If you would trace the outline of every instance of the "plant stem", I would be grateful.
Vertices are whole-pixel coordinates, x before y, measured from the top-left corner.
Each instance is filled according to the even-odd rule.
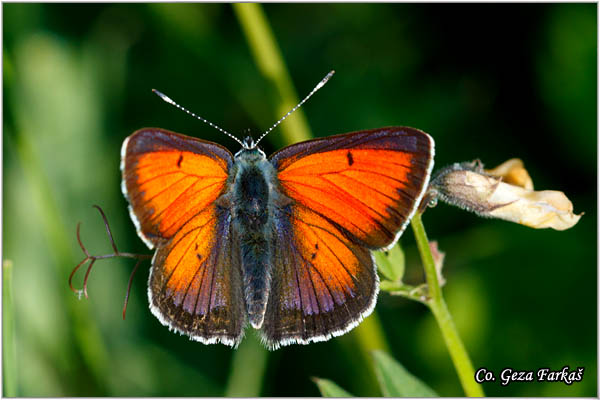
[[[281,117],[295,106],[299,101],[279,47],[260,4],[252,3],[235,3],[233,7],[249,45],[256,64],[263,75],[272,82],[280,99],[277,109],[277,118]],[[356,341],[358,348],[357,350],[370,360],[370,351],[374,349],[381,349],[385,350],[389,348],[378,317],[375,311],[351,333]],[[299,108],[281,126],[281,144],[287,145],[302,141],[311,139],[313,136],[303,112]],[[370,380],[376,388],[377,381],[373,370]],[[248,364],[245,368],[253,368],[252,364]]]
[[[390,353],[390,349],[384,334],[379,316],[374,311],[373,313],[363,320],[363,321],[354,331],[360,349],[364,354],[367,360],[371,360],[371,352],[374,350],[382,350]]]
[[[266,18],[263,9],[260,4],[252,3],[234,3],[233,8],[240,23],[250,48],[256,64],[263,75],[272,82],[280,99],[277,106],[277,119],[293,108],[298,102],[298,97],[295,91],[281,52]],[[301,110],[296,110],[281,126],[282,136],[281,134],[282,143],[289,144],[310,139],[312,136],[306,118]]]
[[[483,397],[484,393],[480,385],[474,380],[474,370],[470,359],[453,321],[450,313],[445,302],[439,282],[434,260],[429,245],[426,233],[422,221],[420,213],[416,213],[411,222],[411,223],[423,264],[429,291],[429,298],[426,304],[429,306],[437,322],[466,395],[472,397]]]
[[[360,365],[364,375],[360,378],[362,382],[363,394],[371,396],[380,396],[380,388],[378,382],[374,364],[372,360],[372,352],[376,350],[381,350],[390,353],[390,348],[384,333],[379,316],[374,310],[371,315],[364,319],[354,330],[349,333],[350,342],[353,347],[347,351],[356,352],[357,365]],[[360,396],[360,393],[355,394]]]
[[[3,316],[2,320],[3,324],[3,385],[3,397],[17,397],[17,380],[16,357],[16,352],[14,338],[14,312],[12,282],[12,277],[13,269],[11,260],[4,260],[3,265]]]
[[[262,382],[267,360],[267,353],[262,345],[256,336],[256,332],[248,332],[238,349],[234,352],[232,363],[231,372],[227,384],[224,397],[258,397],[261,393]]]

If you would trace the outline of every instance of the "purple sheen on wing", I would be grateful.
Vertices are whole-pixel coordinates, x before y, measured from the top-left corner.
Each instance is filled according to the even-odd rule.
[[[209,313],[211,305],[211,286],[213,282],[214,268],[208,268],[205,263],[203,267],[204,272],[198,297],[196,308],[196,314],[201,315],[206,315]]]

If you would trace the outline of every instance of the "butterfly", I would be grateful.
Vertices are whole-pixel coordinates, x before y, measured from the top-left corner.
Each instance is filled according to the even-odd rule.
[[[235,156],[221,145],[158,128],[140,129],[124,140],[122,148],[122,190],[129,203],[130,215],[142,240],[155,252],[149,277],[148,292],[151,311],[166,327],[206,344],[221,343],[235,347],[241,342],[248,323],[258,331],[268,348],[322,341],[349,331],[373,311],[378,294],[379,282],[372,251],[393,246],[417,209],[427,187],[433,163],[434,141],[429,135],[417,129],[406,127],[388,127],[314,139],[286,147],[268,157],[251,138],[246,138]]]

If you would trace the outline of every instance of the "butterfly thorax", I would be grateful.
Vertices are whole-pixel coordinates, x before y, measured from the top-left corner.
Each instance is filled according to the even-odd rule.
[[[268,161],[252,150],[244,150],[242,154],[236,159],[237,170],[235,171],[234,192],[235,200],[234,215],[243,230],[247,230],[256,233],[261,233],[268,219],[269,187],[265,169],[272,167]]]
[[[263,321],[270,288],[271,274],[271,228],[273,196],[272,190],[275,173],[274,168],[259,148],[241,150],[236,156],[233,171],[232,193],[233,200],[231,209],[235,233],[239,239],[244,281],[244,291],[247,311],[250,322],[255,328],[260,328]]]

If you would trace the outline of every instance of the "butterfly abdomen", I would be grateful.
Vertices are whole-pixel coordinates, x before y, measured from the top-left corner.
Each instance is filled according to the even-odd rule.
[[[252,153],[245,153],[240,156],[233,187],[234,202],[233,211],[236,232],[239,238],[244,282],[244,294],[249,321],[254,328],[260,328],[263,322],[271,284],[271,231],[270,227],[272,218],[269,211],[269,205],[271,200],[269,180],[270,172],[265,169],[272,168],[268,162]]]

